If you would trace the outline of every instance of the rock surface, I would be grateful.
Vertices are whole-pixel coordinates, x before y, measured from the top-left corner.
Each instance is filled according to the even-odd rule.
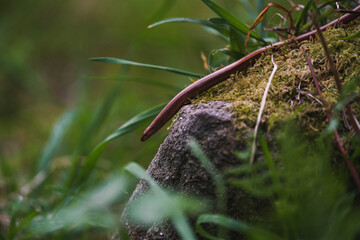
[[[171,189],[181,193],[193,196],[200,196],[215,200],[214,184],[211,178],[198,160],[191,152],[188,146],[189,139],[195,139],[201,146],[206,155],[211,157],[211,161],[220,172],[230,167],[240,164],[239,160],[233,155],[234,151],[244,149],[244,147],[236,140],[233,115],[224,108],[230,106],[230,103],[218,102],[211,102],[207,103],[200,103],[196,106],[190,105],[183,107],[168,136],[160,147],[155,157],[151,163],[147,171],[159,185],[166,189]],[[233,218],[251,221],[258,220],[259,210],[267,204],[254,199],[241,190],[229,187],[227,194],[228,198],[227,205],[227,214]],[[179,239],[178,235],[169,222],[154,225],[148,227],[144,227],[130,221],[127,215],[128,212],[126,207],[122,217],[122,221],[131,239]],[[128,203],[128,205],[140,198],[145,193],[149,190],[149,186],[145,181],[141,180]]]

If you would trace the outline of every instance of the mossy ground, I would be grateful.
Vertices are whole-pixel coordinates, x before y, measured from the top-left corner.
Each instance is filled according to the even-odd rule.
[[[283,123],[293,118],[298,119],[303,127],[303,131],[308,135],[314,135],[322,131],[327,124],[325,110],[332,112],[339,97],[334,78],[330,70],[321,42],[316,38],[290,46],[286,46],[275,52],[270,51],[265,54],[246,70],[233,75],[229,79],[201,94],[192,103],[215,101],[224,101],[234,103],[229,110],[236,116],[236,126],[239,136],[251,132],[255,124],[264,90],[274,66],[271,62],[271,55],[273,55],[278,68],[272,81],[262,119],[262,128],[271,131]],[[344,85],[353,78],[360,76],[360,38],[349,40],[341,39],[360,31],[359,19],[346,26],[334,27],[327,29],[324,35],[342,81]],[[304,49],[311,60],[320,84],[323,96],[319,97],[304,54]],[[355,116],[360,117],[360,104],[357,98],[352,104]],[[319,100],[326,105],[327,109],[316,100]]]

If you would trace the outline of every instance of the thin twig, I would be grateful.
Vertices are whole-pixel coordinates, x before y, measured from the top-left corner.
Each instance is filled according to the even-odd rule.
[[[267,95],[273,78],[278,67],[276,63],[275,63],[273,59],[273,54],[271,57],[271,60],[274,66],[273,70],[270,76],[265,89],[261,103],[257,119],[256,125],[254,131],[253,141],[251,150],[250,163],[251,164],[253,163],[256,149],[256,138],[258,130],[258,129],[261,119],[262,114],[265,107]]]

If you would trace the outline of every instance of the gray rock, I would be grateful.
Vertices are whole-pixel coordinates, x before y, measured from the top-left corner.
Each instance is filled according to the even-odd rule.
[[[216,168],[221,172],[226,169],[240,164],[239,160],[233,155],[234,151],[244,149],[244,146],[237,140],[235,135],[234,120],[232,114],[225,109],[231,103],[217,102],[210,102],[205,104],[201,103],[195,106],[189,105],[183,107],[169,134],[159,149],[155,157],[151,163],[147,171],[156,181],[159,185],[166,189],[170,189],[187,195],[204,197],[210,199],[215,199],[214,183],[209,175],[198,160],[191,152],[187,144],[190,139],[196,139],[201,146],[203,150],[210,159]],[[227,194],[228,198],[227,205],[227,214],[236,219],[241,219],[251,222],[258,219],[258,213],[260,209],[266,206],[266,203],[257,200],[237,188],[229,187]],[[152,226],[144,227],[131,221],[128,216],[128,206],[126,207],[122,217],[122,222],[126,229],[131,239],[179,239],[178,235],[172,227],[170,222],[159,223]],[[128,203],[129,206],[149,190],[149,186],[145,181],[141,180]]]

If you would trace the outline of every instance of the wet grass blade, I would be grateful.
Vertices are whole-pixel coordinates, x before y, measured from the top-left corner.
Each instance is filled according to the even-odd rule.
[[[80,171],[79,176],[76,182],[79,184],[91,174],[99,158],[107,146],[110,141],[119,137],[134,130],[141,125],[141,123],[153,118],[155,116],[162,110],[165,104],[159,105],[144,111],[132,118],[111,134],[108,137],[95,147],[95,148],[90,154],[85,161],[83,166]]]
[[[148,28],[152,28],[166,23],[180,22],[184,22],[193,23],[201,25],[205,27],[211,28],[222,34],[225,37],[229,37],[229,30],[225,28],[224,27],[213,23],[213,22],[205,20],[192,18],[186,18],[182,17],[180,18],[171,18],[160,21],[152,24],[148,26]]]
[[[246,35],[249,31],[249,28],[243,23],[236,18],[225,10],[210,0],[202,0],[203,2],[217,14],[221,17],[232,26],[242,33]],[[261,38],[258,34],[253,31],[250,34],[251,37],[263,42],[264,43],[266,43],[266,41]]]
[[[203,77],[203,75],[195,73],[193,73],[178,69],[174,68],[161,66],[149,64],[142,63],[126,60],[117,58],[107,57],[98,57],[94,58],[90,58],[89,60],[94,61],[108,63],[120,64],[127,65],[137,66],[149,68],[153,69],[166,71],[174,73],[191,77],[199,78]]]

